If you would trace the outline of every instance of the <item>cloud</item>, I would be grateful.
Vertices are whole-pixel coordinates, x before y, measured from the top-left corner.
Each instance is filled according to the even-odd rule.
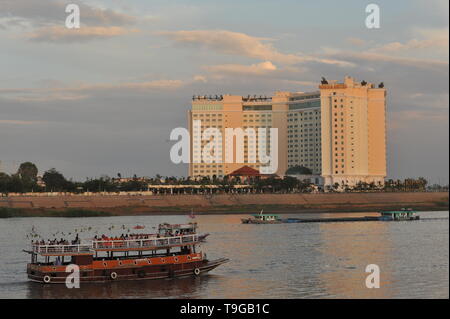
[[[80,6],[80,16],[81,28],[77,29],[69,29],[65,28],[65,21],[68,14],[65,11],[66,6],[69,2],[57,0],[41,0],[37,1],[21,0],[0,0],[0,29],[5,29],[18,27],[28,30],[24,38],[34,41],[47,42],[63,43],[71,41],[83,41],[95,39],[104,39],[120,35],[129,34],[137,30],[123,27],[134,24],[138,21],[135,17],[109,9],[100,8],[80,2],[76,3]]]
[[[81,84],[65,87],[35,88],[22,88],[0,89],[0,91],[6,99],[22,102],[38,102],[61,101],[72,101],[84,99],[91,97],[95,92],[106,91],[114,93],[125,93],[126,91],[137,92],[141,92],[145,93],[150,91],[169,90],[177,89],[193,82],[199,81],[198,77],[188,81],[176,80],[157,80],[138,82],[109,83],[93,84]]]
[[[349,37],[351,38],[347,38],[346,41],[351,44],[355,46],[362,46],[366,44],[366,41],[362,39],[353,37]]]
[[[431,109],[429,110],[396,110],[392,111],[388,114],[389,118],[389,122],[388,129],[391,133],[395,133],[397,134],[399,130],[411,130],[411,123],[418,122],[427,123],[425,124],[434,126],[441,125],[448,125],[449,120],[448,113],[446,114],[443,110],[437,109]]]
[[[269,61],[265,61],[257,64],[248,65],[232,64],[228,64],[209,66],[204,67],[207,71],[215,73],[223,73],[244,74],[248,74],[259,75],[271,72],[277,70],[277,67]]]
[[[208,81],[207,77],[203,75],[195,75],[193,78],[194,81],[197,82],[207,83]]]
[[[271,61],[282,64],[295,64],[307,62],[315,62],[327,64],[332,64],[340,66],[351,66],[350,63],[333,59],[323,59],[318,57],[308,56],[302,56],[295,54],[288,54],[282,53],[275,49],[271,43],[266,43],[271,39],[251,36],[243,33],[234,32],[223,30],[193,30],[191,31],[181,30],[179,31],[167,31],[157,32],[158,35],[164,36],[178,43],[189,45],[197,45],[224,54],[242,56],[267,61]]]
[[[70,29],[60,26],[52,26],[48,27],[43,27],[25,35],[27,39],[39,42],[63,42],[86,41],[101,38],[109,38],[123,35],[131,33],[140,32],[136,29],[129,29],[121,27],[82,27],[78,29]]]
[[[449,31],[448,26],[447,28],[433,29],[417,29],[414,31],[418,38],[415,38],[405,42],[391,42],[375,48],[374,48],[369,51],[383,53],[388,53],[411,50],[424,50],[428,49],[435,50],[439,50],[448,53],[449,41]]]
[[[14,17],[26,20],[35,25],[61,24],[65,21],[67,14],[65,11],[66,6],[70,2],[57,0],[41,0],[37,1],[23,0],[0,0],[0,18],[9,18]],[[107,9],[98,8],[78,1],[82,18],[82,24],[95,26],[127,25],[136,23],[136,18],[126,14]]]
[[[40,124],[44,124],[47,122],[39,121],[35,121],[17,120],[0,120],[0,124],[13,125],[33,125]]]
[[[409,57],[402,57],[370,52],[359,52],[341,51],[337,51],[329,54],[330,56],[357,64],[363,62],[369,62],[391,64],[395,64],[412,68],[417,69],[424,69],[432,71],[440,72],[447,72],[448,66],[448,61],[435,60],[431,59],[425,59]]]

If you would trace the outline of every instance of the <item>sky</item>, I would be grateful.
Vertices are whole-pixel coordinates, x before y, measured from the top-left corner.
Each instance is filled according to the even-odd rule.
[[[432,183],[449,183],[449,21],[447,0],[347,1],[250,0],[242,1],[95,0],[0,0],[0,171],[13,172],[21,162],[30,161],[36,163],[41,173],[54,167],[67,177],[79,180],[100,175],[145,176],[182,176],[187,174],[186,164],[176,165],[170,162],[170,148],[176,143],[169,140],[171,130],[177,127],[187,127],[187,114],[193,94],[258,94],[269,95],[277,91],[317,91],[321,75],[330,80],[342,80],[347,75],[373,83],[384,82],[388,93],[387,108],[388,178],[399,178],[424,176]],[[79,4],[81,17],[81,29],[67,29],[65,8],[68,3]],[[380,8],[380,29],[370,29],[365,26],[366,6],[375,2]]]

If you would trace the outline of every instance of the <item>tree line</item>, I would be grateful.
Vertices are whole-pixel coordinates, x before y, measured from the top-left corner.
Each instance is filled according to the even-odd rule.
[[[200,178],[182,177],[164,177],[158,174],[154,177],[140,178],[135,175],[131,178],[123,179],[119,172],[115,178],[104,175],[96,178],[88,178],[83,182],[70,180],[54,168],[44,172],[42,178],[38,178],[38,169],[34,163],[26,162],[20,165],[17,172],[10,175],[0,172],[0,193],[6,194],[11,193],[46,192],[69,192],[73,193],[94,192],[147,191],[150,185],[202,185],[205,189],[207,185],[216,185],[219,191],[229,192],[237,185],[250,185],[253,191],[258,192],[309,192],[320,189],[307,180],[300,180],[291,176],[278,177],[274,176],[268,178],[250,177],[243,180],[237,176],[213,177],[205,176]],[[384,185],[371,183],[359,183],[353,187],[343,184],[337,184],[327,187],[326,191],[344,191],[348,192],[373,191],[423,191],[428,190],[437,191],[448,190],[448,186],[443,187],[438,185],[427,186],[428,182],[425,178],[421,177],[416,179],[410,178],[402,180],[387,180]],[[310,170],[299,168],[287,172],[307,175],[312,174]]]

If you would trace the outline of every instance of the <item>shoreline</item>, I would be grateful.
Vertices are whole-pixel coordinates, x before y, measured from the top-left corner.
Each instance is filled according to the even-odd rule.
[[[240,195],[220,194],[211,196],[199,195],[189,195],[109,196],[80,196],[76,197],[64,195],[51,197],[19,197],[0,199],[0,218],[15,217],[74,217],[127,216],[176,215],[189,215],[192,209],[196,215],[231,214],[246,214],[257,213],[263,210],[268,213],[289,214],[341,213],[376,212],[384,210],[398,210],[405,207],[418,211],[449,211],[449,193],[416,193],[363,193],[299,194],[250,194]]]
[[[5,214],[0,208],[0,219],[11,218],[32,218],[36,217],[49,218],[87,218],[96,217],[143,216],[190,216],[190,211],[183,212],[179,211],[138,212],[124,213],[113,213],[109,211],[101,211],[79,210],[74,214],[71,210],[61,211],[54,211],[50,210],[42,211],[32,211],[15,209]],[[271,213],[280,215],[297,214],[305,214],[309,215],[318,214],[347,214],[370,213],[379,213],[381,210],[328,210],[264,210],[264,213]],[[205,215],[245,215],[256,214],[261,211],[251,210],[246,211],[242,210],[236,211],[230,210],[226,211],[218,210],[219,211],[195,212],[196,216]],[[428,209],[420,210],[414,209],[418,212],[424,211],[431,212],[445,212],[450,210],[447,208],[440,208],[435,209]],[[395,210],[394,209],[384,209],[387,210]]]

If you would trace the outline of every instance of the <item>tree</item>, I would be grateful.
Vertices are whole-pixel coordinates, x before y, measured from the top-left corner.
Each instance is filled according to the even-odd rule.
[[[38,189],[37,181],[38,169],[34,163],[29,162],[25,162],[20,165],[20,166],[16,174],[17,176],[21,181],[20,183],[16,180],[16,187],[20,184],[22,185],[22,190],[20,191],[27,192],[33,191]]]
[[[18,174],[13,174],[15,175],[12,175],[8,182],[7,187],[8,191],[14,193],[23,193],[25,190],[24,185],[22,180]]]
[[[0,193],[8,193],[9,187],[8,189],[9,182],[10,184],[11,177],[7,174],[0,172]]]
[[[37,180],[38,170],[35,164],[30,162],[25,162],[20,165],[20,166],[17,172],[20,178],[21,178],[25,181],[29,181],[36,182]]]
[[[285,173],[287,175],[312,175],[312,170],[306,167],[302,166],[292,166],[294,167],[290,167]]]
[[[47,190],[54,191],[62,191],[66,190],[68,182],[67,181],[64,176],[60,173],[54,168],[52,168],[44,173],[43,177],[43,181],[45,182]]]
[[[289,191],[296,189],[299,183],[299,182],[296,178],[289,176],[285,176],[281,182],[281,186],[284,190]]]

